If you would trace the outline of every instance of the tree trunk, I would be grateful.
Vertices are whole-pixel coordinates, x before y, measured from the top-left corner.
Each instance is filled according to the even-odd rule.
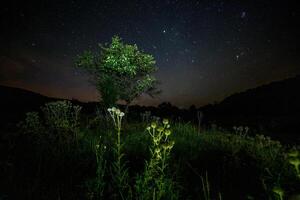
[[[124,113],[127,114],[129,111],[129,104],[131,103],[126,102],[126,105]]]
[[[126,102],[126,104],[124,112],[125,114],[124,119],[124,123],[127,124],[128,123],[128,119],[127,121],[128,117],[128,115],[127,117],[129,110],[129,104],[131,103]]]

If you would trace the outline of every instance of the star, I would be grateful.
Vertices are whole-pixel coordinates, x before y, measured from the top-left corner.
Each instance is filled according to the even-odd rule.
[[[246,16],[246,12],[244,10],[241,15],[241,18],[245,18]]]

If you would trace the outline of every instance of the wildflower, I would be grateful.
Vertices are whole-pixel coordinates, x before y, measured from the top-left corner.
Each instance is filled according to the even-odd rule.
[[[108,108],[107,111],[110,112],[113,110],[110,108]]]
[[[247,134],[249,130],[249,127],[247,125],[245,128],[245,133]]]
[[[170,122],[169,121],[168,119],[163,119],[163,124],[166,125]]]
[[[171,131],[169,130],[167,130],[164,132],[166,136],[169,136],[171,133]]]
[[[171,150],[175,144],[174,140],[173,142],[172,140],[169,144],[169,150]]]
[[[288,153],[289,158],[290,157],[298,157],[299,153],[297,150],[295,150]]]
[[[158,160],[162,159],[162,158],[161,154],[156,154],[156,159]]]
[[[155,145],[158,145],[159,142],[159,138],[153,138],[153,141]]]
[[[153,123],[152,121],[151,126],[154,130],[157,126],[158,125],[154,122]]]
[[[151,129],[150,125],[149,127],[146,128],[147,131],[150,131]]]
[[[120,115],[121,111],[118,109],[116,109],[115,112],[117,115]]]
[[[291,158],[290,157],[289,162],[292,166],[293,164],[296,169],[298,171],[300,163],[300,160],[296,158]]]
[[[274,187],[272,191],[279,196],[281,200],[283,199],[284,193],[283,189],[282,189],[279,187]]]
[[[122,117],[125,115],[124,112],[120,112],[119,116]]]
[[[171,150],[173,147],[175,143],[174,141],[167,143],[163,145],[163,148],[166,150]]]
[[[165,129],[163,127],[159,127],[157,130],[160,132],[161,132]]]
[[[160,149],[158,148],[156,148],[155,151],[156,154],[159,154],[160,153]]]
[[[168,148],[168,144],[163,144],[162,146],[164,150],[167,150]]]
[[[96,149],[99,149],[100,146],[97,144],[96,147]]]

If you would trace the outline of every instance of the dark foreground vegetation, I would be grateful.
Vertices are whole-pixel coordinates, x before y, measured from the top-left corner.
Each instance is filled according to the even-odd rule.
[[[171,120],[163,120],[148,113],[133,113],[127,116],[119,110],[114,108],[108,111],[99,108],[92,114],[87,115],[82,112],[81,107],[66,101],[60,101],[46,104],[40,109],[26,114],[25,118],[13,129],[4,129],[0,136],[0,199],[206,199],[299,199],[300,180],[299,175],[299,147],[295,146],[285,145],[268,137],[253,132],[247,127],[235,127],[230,130],[212,126],[201,127],[189,122],[184,122],[177,119]]]

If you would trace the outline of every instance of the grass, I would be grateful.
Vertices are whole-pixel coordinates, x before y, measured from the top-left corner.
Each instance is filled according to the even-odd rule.
[[[234,132],[227,132],[216,128],[198,131],[197,127],[190,123],[168,123],[171,133],[166,141],[175,141],[163,160],[155,160],[155,150],[166,144],[160,141],[156,147],[153,136],[145,129],[150,125],[146,120],[134,122],[129,120],[126,124],[114,124],[112,119],[99,114],[94,117],[90,116],[85,119],[79,118],[80,108],[67,104],[60,103],[60,108],[55,107],[55,112],[62,112],[61,115],[51,115],[51,121],[37,113],[28,114],[26,119],[22,122],[18,133],[1,133],[1,140],[0,177],[0,199],[120,199],[120,192],[116,177],[121,175],[127,185],[126,191],[130,190],[131,195],[126,194],[124,199],[150,199],[150,197],[137,198],[138,186],[138,181],[153,178],[152,184],[158,189],[149,191],[155,199],[273,199],[277,197],[273,190],[284,191],[283,199],[298,193],[300,186],[299,177],[299,169],[297,147],[291,153],[291,148],[282,145],[278,142],[262,135],[251,137],[246,134],[238,134]],[[160,198],[156,194],[162,194],[167,190],[172,191],[173,196],[169,195]],[[75,122],[73,116],[72,107],[77,116]],[[63,116],[63,121],[59,120],[56,116]],[[161,164],[153,165],[157,161]],[[164,186],[173,186],[168,189]]]

